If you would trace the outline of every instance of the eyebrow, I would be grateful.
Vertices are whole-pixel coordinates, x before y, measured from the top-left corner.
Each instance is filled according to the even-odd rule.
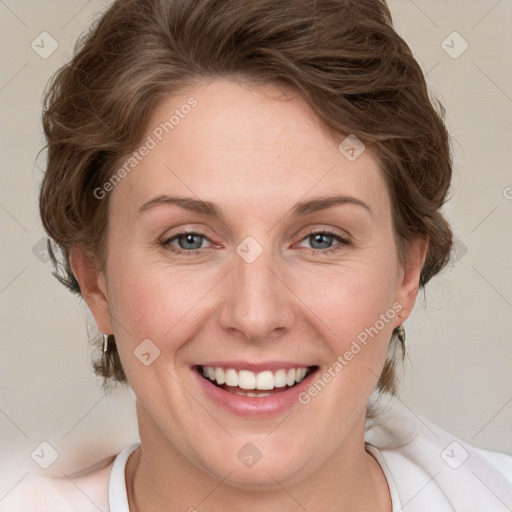
[[[140,207],[139,212],[141,214],[151,209],[161,205],[176,205],[182,208],[193,212],[218,218],[224,221],[225,216],[222,210],[212,202],[196,199],[192,197],[180,196],[160,195],[150,200]],[[351,196],[341,195],[336,196],[320,197],[309,200],[296,203],[291,209],[292,215],[298,217],[304,216],[311,213],[324,210],[335,206],[349,204],[360,206],[366,210],[372,216],[372,211],[368,205],[359,199]]]

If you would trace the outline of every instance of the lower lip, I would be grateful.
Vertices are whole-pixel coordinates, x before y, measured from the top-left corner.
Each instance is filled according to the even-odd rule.
[[[195,366],[192,370],[198,380],[201,387],[208,398],[217,405],[238,416],[257,417],[266,417],[280,414],[286,411],[298,403],[298,395],[306,390],[310,384],[311,380],[317,372],[317,370],[311,371],[304,380],[287,390],[275,393],[269,396],[259,397],[248,397],[239,395],[222,389],[200,375]]]

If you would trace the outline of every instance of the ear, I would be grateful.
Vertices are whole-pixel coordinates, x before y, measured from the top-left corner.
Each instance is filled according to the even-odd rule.
[[[415,303],[419,288],[420,275],[427,254],[428,244],[428,238],[420,236],[408,243],[406,260],[403,265],[399,263],[401,271],[398,273],[397,288],[395,295],[395,301],[400,304],[403,308],[398,315],[398,322],[397,326],[405,320],[411,313]]]
[[[79,284],[83,296],[94,318],[99,330],[105,334],[113,334],[113,329],[109,307],[105,274],[98,267],[92,257],[87,254],[81,247],[76,247],[71,250],[70,256],[71,266],[74,274]]]

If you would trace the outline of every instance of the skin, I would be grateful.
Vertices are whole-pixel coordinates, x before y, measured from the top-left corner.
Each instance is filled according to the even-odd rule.
[[[393,235],[390,198],[377,160],[368,148],[352,162],[337,147],[343,136],[334,139],[303,100],[280,84],[250,87],[226,78],[218,78],[209,85],[203,83],[161,102],[151,115],[147,135],[193,95],[199,103],[111,192],[106,263],[103,268],[78,247],[72,251],[72,264],[84,296],[102,333],[114,333],[124,369],[137,399],[137,411],[142,447],[129,458],[127,469],[130,505],[142,511],[151,510],[265,511],[269,510],[348,511],[391,511],[391,502],[386,481],[378,463],[364,449],[365,406],[382,370],[392,331],[411,314],[428,243],[421,239],[411,242],[406,265],[400,263]],[[190,367],[203,361],[237,360],[258,362],[280,360],[316,365],[325,372],[366,327],[372,326],[396,302],[402,309],[308,405],[295,404],[288,412],[267,418],[241,418],[213,404],[201,389]],[[187,196],[216,203],[226,217],[222,220],[165,203],[140,213],[141,206],[160,194]],[[341,194],[361,200],[369,209],[349,202],[299,217],[290,214],[296,202]],[[134,356],[134,349],[147,338],[160,349],[160,356],[147,367]],[[249,235],[264,249],[256,260],[249,264],[237,254],[236,247]],[[240,462],[236,454],[247,441],[256,445],[263,457],[250,469]],[[333,237],[318,241],[307,235],[327,229],[349,240],[348,246]],[[192,240],[172,238],[181,228],[204,233],[205,237]],[[172,252],[169,246],[185,254]]]

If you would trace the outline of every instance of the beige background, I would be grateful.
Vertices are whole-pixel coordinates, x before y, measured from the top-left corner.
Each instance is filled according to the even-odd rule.
[[[454,139],[455,163],[453,198],[445,209],[458,238],[458,259],[427,288],[426,301],[419,300],[413,317],[407,323],[409,361],[400,399],[417,414],[424,415],[463,440],[482,447],[512,452],[512,266],[512,68],[509,57],[512,51],[512,2],[508,0],[393,0],[390,5],[398,32],[408,41],[426,74],[432,91],[447,108],[447,123]],[[0,292],[1,341],[0,376],[0,501],[25,475],[43,472],[30,457],[33,450],[46,440],[57,450],[59,457],[46,473],[67,473],[117,451],[137,438],[133,394],[127,390],[106,398],[89,367],[90,356],[86,331],[84,306],[50,275],[51,266],[35,254],[43,233],[38,216],[37,195],[45,156],[35,159],[43,143],[40,121],[42,92],[50,75],[70,58],[75,40],[108,1],[4,0],[0,4],[2,54],[0,72],[1,137],[0,212],[1,241]],[[44,60],[30,46],[46,31],[58,42],[58,49]],[[447,50],[455,56],[466,40],[469,47],[455,59],[441,45],[446,38]]]

